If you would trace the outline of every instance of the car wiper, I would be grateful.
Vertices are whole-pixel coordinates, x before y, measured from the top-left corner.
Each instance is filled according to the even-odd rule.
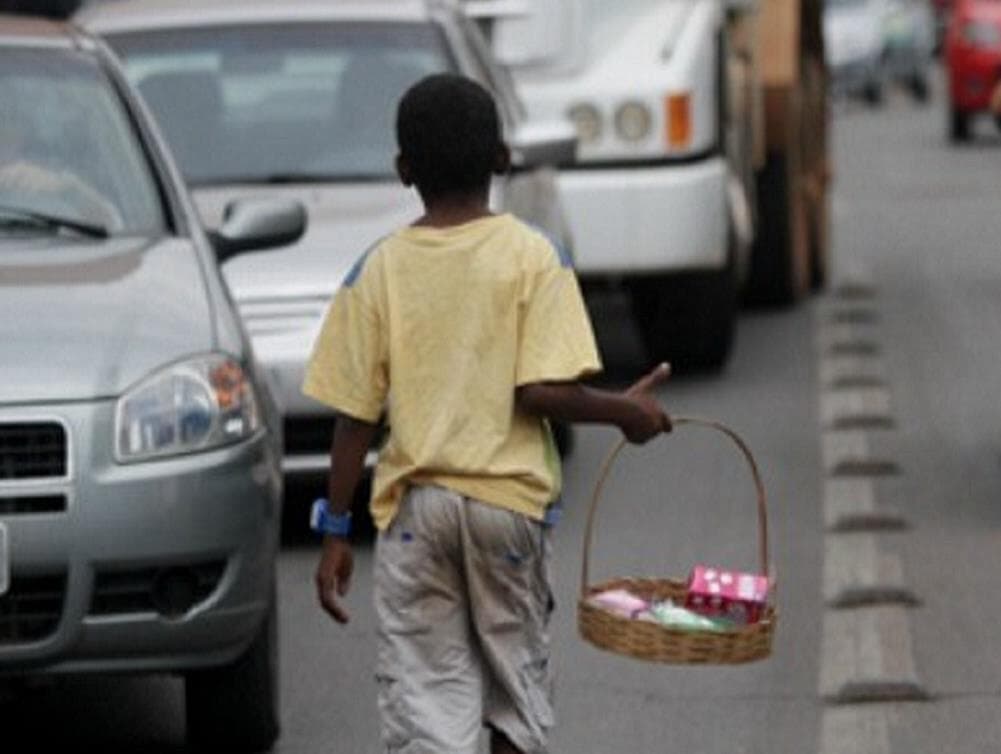
[[[67,229],[92,238],[108,238],[110,234],[108,228],[98,223],[44,213],[25,208],[0,204],[0,216],[6,215],[15,222],[53,229]],[[5,222],[1,216],[0,223]]]

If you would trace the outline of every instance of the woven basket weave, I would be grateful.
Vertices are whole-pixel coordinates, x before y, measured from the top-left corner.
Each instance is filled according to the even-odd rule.
[[[578,625],[581,636],[596,647],[622,655],[646,661],[679,664],[737,664],[763,659],[770,655],[778,616],[774,604],[769,604],[758,621],[722,631],[680,630],[652,622],[625,617],[590,602],[589,596],[611,589],[625,589],[647,600],[671,599],[679,604],[683,603],[687,589],[685,581],[662,578],[621,578],[594,584],[589,584],[589,564],[594,520],[603,487],[614,462],[627,443],[623,439],[610,451],[603,464],[591,499],[584,539],[581,578],[581,592],[578,604]],[[690,417],[675,417],[672,421],[673,426],[698,425],[722,432],[735,443],[750,467],[757,495],[760,573],[768,574],[768,540],[766,496],[756,461],[746,443],[732,430],[718,422]]]

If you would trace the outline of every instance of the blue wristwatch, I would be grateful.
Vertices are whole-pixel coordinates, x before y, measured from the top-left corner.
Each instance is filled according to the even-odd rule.
[[[351,512],[336,514],[329,511],[329,501],[325,498],[319,498],[313,502],[310,517],[310,527],[313,531],[321,534],[342,537],[347,537],[351,530]]]

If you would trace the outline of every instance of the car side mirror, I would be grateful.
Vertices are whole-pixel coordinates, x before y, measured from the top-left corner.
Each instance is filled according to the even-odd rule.
[[[544,166],[563,166],[572,164],[576,159],[578,138],[575,127],[568,121],[548,121],[544,122],[528,122],[518,127],[509,139],[512,158],[512,169],[521,170]]]
[[[303,205],[297,201],[273,199],[245,198],[232,201],[225,208],[221,228],[207,232],[220,263],[245,252],[269,249],[293,243],[303,236],[307,226],[307,214]]]

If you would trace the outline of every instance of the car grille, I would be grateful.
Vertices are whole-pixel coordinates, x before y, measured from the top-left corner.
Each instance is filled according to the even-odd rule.
[[[262,298],[244,299],[238,302],[240,313],[248,332],[251,336],[276,335],[312,329],[318,326],[325,313],[330,297],[314,297],[306,298],[296,297],[294,298]]]
[[[67,446],[66,431],[62,425],[56,422],[32,422],[0,424],[0,481],[54,478],[61,478],[67,476]]]
[[[215,560],[191,565],[161,565],[129,570],[115,570],[97,571],[90,611],[90,615],[101,616],[121,614],[155,612],[172,614],[178,612],[183,612],[209,597],[219,585],[225,568],[225,560]],[[182,609],[175,610],[165,605],[168,596],[161,594],[158,588],[167,578],[178,575],[184,577],[188,593],[177,598]]]
[[[286,417],[283,425],[285,455],[304,455],[329,452],[333,436],[335,417]]]
[[[39,514],[64,512],[67,507],[66,496],[58,495],[40,495],[28,496],[24,495],[9,497],[0,497],[0,515]]]
[[[23,576],[13,575],[8,592],[0,598],[0,645],[7,645],[40,641],[54,633],[61,617],[66,589],[66,575],[55,575]]]

